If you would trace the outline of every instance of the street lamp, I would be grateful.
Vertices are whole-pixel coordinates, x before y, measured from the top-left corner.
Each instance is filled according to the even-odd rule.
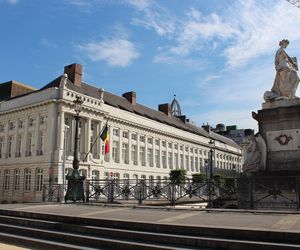
[[[83,180],[85,179],[85,175],[81,176],[78,171],[79,167],[78,150],[78,137],[79,123],[80,117],[79,115],[82,110],[82,105],[83,101],[80,96],[76,96],[76,98],[73,102],[76,115],[75,116],[75,132],[74,151],[73,166],[73,170],[71,175],[67,174],[66,178],[68,182],[67,192],[65,197],[65,201],[70,200],[74,201],[79,200],[85,200],[83,188]]]

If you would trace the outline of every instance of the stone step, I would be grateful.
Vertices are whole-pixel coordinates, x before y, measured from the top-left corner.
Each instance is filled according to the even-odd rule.
[[[76,243],[76,245],[83,243],[87,246],[96,247],[104,247],[116,249],[125,249],[130,246],[130,249],[194,249],[204,248],[217,249],[265,249],[299,249],[300,245],[296,244],[276,243],[272,242],[241,240],[231,238],[217,237],[190,236],[182,234],[171,234],[150,232],[122,229],[92,226],[82,226],[75,224],[64,223],[8,216],[0,216],[1,222],[6,224],[0,224],[0,230],[6,232],[32,236],[35,235],[39,238],[45,238],[54,241],[62,241],[68,243]],[[12,224],[21,226],[14,226]]]
[[[21,217],[25,224],[26,219],[36,219],[35,223],[41,223],[38,221],[46,221],[53,224],[52,228],[60,227],[64,224],[67,228],[68,223],[72,225],[76,224],[76,226],[70,228],[76,231],[79,226],[91,226],[118,229],[123,229],[141,232],[160,233],[184,236],[182,235],[190,236],[213,237],[218,238],[242,240],[249,241],[257,241],[290,244],[296,244],[300,245],[300,238],[298,232],[285,231],[262,229],[232,228],[227,227],[227,228],[208,226],[196,226],[174,225],[130,221],[122,221],[94,218],[83,218],[70,216],[49,214],[16,211],[2,210],[0,208],[0,214],[16,218]]]
[[[23,247],[27,247],[31,249],[45,249],[66,250],[86,250],[86,247],[78,246],[72,244],[68,244],[59,242],[55,242],[47,240],[44,240],[27,236],[23,236],[12,234],[0,232],[0,242],[5,242],[9,244],[16,245],[16,244]],[[95,250],[100,248],[89,248],[89,250]]]
[[[30,239],[31,241],[35,241],[35,239],[39,239],[46,240],[55,244],[57,243],[59,244],[64,243],[70,245],[78,246],[87,249],[121,249],[128,250],[126,249],[139,250],[153,250],[164,249],[169,250],[173,249],[176,250],[180,250],[187,249],[184,247],[177,247],[171,244],[165,246],[160,244],[152,244],[145,242],[138,242],[138,239],[121,240],[102,237],[98,237],[69,233],[58,231],[39,229],[28,227],[5,224],[0,223],[0,232],[6,232],[4,233],[15,237],[19,236]],[[1,240],[5,242],[5,238]],[[197,249],[195,248],[188,248],[191,249]]]

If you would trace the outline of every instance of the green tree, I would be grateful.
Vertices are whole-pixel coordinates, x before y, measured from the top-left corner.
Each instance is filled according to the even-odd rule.
[[[171,183],[176,184],[181,184],[185,182],[186,176],[186,170],[181,169],[177,169],[175,170],[171,170],[169,174],[169,178],[171,182]]]
[[[206,178],[206,175],[201,173],[197,173],[192,175],[192,180],[193,184],[198,184],[200,185],[204,183]]]

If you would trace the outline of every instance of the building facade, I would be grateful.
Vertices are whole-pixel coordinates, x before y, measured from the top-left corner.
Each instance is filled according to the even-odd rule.
[[[3,95],[0,105],[0,201],[20,201],[29,202],[42,200],[43,185],[50,183],[63,184],[66,173],[71,173],[74,152],[75,124],[74,99],[79,95],[84,102],[80,115],[79,132],[79,145],[80,173],[85,175],[87,179],[106,179],[110,177],[124,179],[168,179],[170,170],[180,168],[186,170],[188,176],[205,171],[211,148],[209,142],[213,139],[213,164],[215,168],[230,169],[234,165],[241,169],[242,164],[240,147],[231,140],[222,136],[189,123],[185,116],[172,116],[170,104],[160,104],[158,110],[154,110],[137,103],[136,92],[129,92],[120,97],[87,84],[82,81],[82,66],[78,64],[73,64],[65,67],[65,73],[42,88],[38,90],[23,91],[21,95],[13,95],[8,91]],[[104,154],[104,144],[98,136],[106,123],[108,124],[110,141],[110,150],[108,154]]]

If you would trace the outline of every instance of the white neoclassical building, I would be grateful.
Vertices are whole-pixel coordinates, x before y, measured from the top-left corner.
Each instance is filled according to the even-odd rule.
[[[191,124],[185,116],[179,116],[177,101],[173,102],[173,114],[169,104],[160,104],[157,111],[137,103],[136,92],[127,92],[120,97],[108,92],[101,92],[101,90],[82,81],[82,67],[79,63],[65,66],[64,74],[37,91],[14,81],[0,84],[0,201],[20,201],[29,202],[42,200],[42,186],[50,181],[57,184],[62,183],[64,178],[63,168],[67,173],[72,171],[73,152],[74,148],[75,114],[73,102],[78,95],[84,101],[82,110],[80,114],[79,135],[79,146],[80,172],[90,179],[102,179],[107,178],[111,175],[116,178],[135,179],[145,178],[154,179],[164,179],[168,177],[170,170],[181,168],[186,170],[188,175],[205,171],[211,146],[209,142],[214,139],[213,162],[215,169],[241,170],[241,148],[231,140],[210,131],[208,127],[202,128]],[[98,136],[101,130],[108,120],[110,143],[110,150],[108,154],[104,155],[104,144]]]

